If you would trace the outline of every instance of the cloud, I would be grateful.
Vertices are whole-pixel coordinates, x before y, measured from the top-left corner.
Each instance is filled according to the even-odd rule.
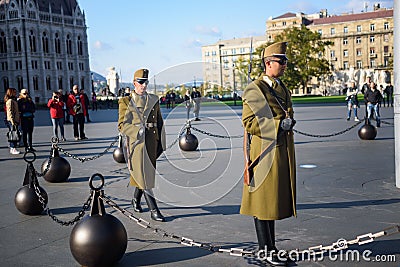
[[[97,40],[94,44],[95,45],[93,45],[96,50],[112,50],[113,48],[110,44],[102,42],[102,41]]]
[[[214,36],[218,37],[222,36],[222,34],[218,27],[212,27],[196,26],[195,28],[195,32],[203,35]]]
[[[136,37],[131,37],[125,40],[128,44],[135,45],[144,45],[145,43],[144,41]]]
[[[188,40],[187,40],[184,46],[188,48],[195,48],[193,47],[197,48],[200,47],[204,45],[202,41],[198,39],[190,39]]]

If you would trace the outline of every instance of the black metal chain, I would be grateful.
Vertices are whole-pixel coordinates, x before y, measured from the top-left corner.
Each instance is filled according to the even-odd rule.
[[[136,217],[129,211],[118,206],[109,196],[104,195],[99,197],[112,208],[125,216],[143,228],[151,230],[155,234],[175,240],[182,245],[204,249],[212,252],[227,253],[232,256],[257,256],[256,251],[252,250],[246,250],[239,248],[222,248],[211,243],[197,242],[191,239],[172,233],[166,231],[160,228],[152,226],[149,222],[141,218]],[[381,231],[374,233],[370,233],[356,236],[356,238],[352,240],[339,239],[338,241],[326,246],[321,245],[307,248],[309,249],[301,250],[298,249],[285,252],[288,256],[292,251],[299,255],[313,255],[309,253],[324,255],[322,254],[330,250],[335,251],[347,249],[349,245],[361,245],[373,242],[377,238],[388,236],[400,233],[400,224],[386,228]]]
[[[53,149],[54,149],[52,146],[52,150],[51,148],[50,153],[47,164],[45,168],[42,173],[37,172],[34,168],[34,171],[38,177],[43,177],[45,174],[46,176],[46,174],[50,168],[50,166],[52,161],[52,157]]]
[[[311,134],[299,131],[300,130],[293,129],[293,132],[307,136],[311,137],[322,138],[331,137],[346,133],[346,132],[351,130],[356,127],[360,124],[364,122],[363,121],[359,121],[352,126],[342,131],[330,134],[325,135],[321,135]]]
[[[45,197],[42,196],[40,189],[38,184],[34,182],[33,184],[35,192],[38,198],[38,199],[42,206],[44,211],[46,212],[48,216],[52,218],[52,220],[59,224],[63,226],[67,226],[72,225],[79,221],[85,214],[85,211],[89,209],[92,197],[92,193],[87,200],[84,204],[82,208],[78,213],[78,215],[74,218],[68,221],[64,221],[60,219],[55,215],[53,213],[47,206]],[[33,166],[32,165],[33,170],[31,171],[35,171]]]
[[[237,135],[227,136],[223,135],[215,134],[208,132],[205,131],[192,126],[191,127],[192,129],[203,134],[214,137],[221,138],[230,138],[228,139],[235,138],[241,138],[244,136],[242,135]]]
[[[169,149],[173,147],[179,140],[183,134],[186,130],[188,124],[185,124],[180,130],[180,131],[177,138],[165,149]]]
[[[56,149],[61,152],[66,156],[79,161],[82,163],[83,163],[86,161],[90,161],[99,158],[109,152],[109,151],[115,144],[118,141],[119,137],[118,135],[113,142],[102,152],[97,155],[94,156],[89,158],[83,157],[77,156],[79,155],[72,154],[67,151],[61,147],[57,145],[55,145]]]

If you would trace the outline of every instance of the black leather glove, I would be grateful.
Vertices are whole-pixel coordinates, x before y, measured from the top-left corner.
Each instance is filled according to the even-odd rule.
[[[293,122],[294,120],[290,118],[286,118],[282,120],[280,124],[280,128],[285,131],[288,131],[292,129],[294,122]]]

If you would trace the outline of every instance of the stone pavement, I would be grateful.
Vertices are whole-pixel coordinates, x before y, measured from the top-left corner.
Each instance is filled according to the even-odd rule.
[[[329,245],[341,238],[351,240],[362,234],[375,233],[392,226],[400,224],[400,189],[395,187],[394,166],[394,133],[392,108],[381,108],[382,119],[390,124],[381,124],[376,140],[366,141],[359,139],[357,132],[359,126],[343,134],[327,138],[315,138],[295,134],[297,166],[297,201],[298,217],[277,221],[277,247],[285,250],[300,249],[321,245]],[[163,109],[167,133],[167,145],[171,146],[159,160],[156,194],[162,212],[167,219],[167,223],[152,223],[146,208],[144,213],[134,215],[150,222],[153,226],[186,238],[224,248],[241,248],[245,250],[253,250],[257,248],[253,219],[239,214],[242,185],[241,177],[243,165],[241,138],[224,138],[215,136],[241,136],[243,131],[240,122],[241,108],[237,107],[232,110],[224,106],[203,106],[200,113],[203,120],[193,123],[193,127],[212,134],[208,135],[193,130],[200,143],[198,152],[181,152],[177,144],[171,145],[184,124],[185,110],[178,107],[172,111]],[[9,154],[5,137],[6,129],[2,126],[0,133],[3,137],[0,141],[0,207],[3,214],[0,218],[0,266],[79,266],[70,252],[69,241],[72,226],[62,226],[54,222],[47,215],[27,216],[19,213],[13,204],[15,194],[22,184],[26,166],[21,155],[14,156]],[[125,256],[114,266],[265,266],[256,258],[231,256],[227,253],[215,253],[195,247],[182,246],[174,239],[161,237],[149,230],[141,227],[110,207],[106,207],[107,212],[117,217],[124,225],[128,234],[128,245]],[[89,195],[88,178],[97,171],[106,177],[105,193],[121,207],[133,212],[130,202],[133,188],[128,187],[128,173],[125,165],[116,163],[112,157],[113,147],[110,152],[95,160],[82,163],[67,157],[72,169],[68,182],[55,184],[39,178],[39,182],[49,195],[48,206],[57,217],[65,221],[70,220],[76,216]],[[337,253],[315,261],[306,260],[297,262],[292,266],[400,266],[400,234],[378,238],[373,242],[361,246],[353,245],[347,251],[354,254]],[[90,113],[93,123],[85,124],[88,141],[72,141],[72,125],[66,125],[67,142],[59,144],[69,153],[88,158],[93,157],[107,148],[117,135],[117,110],[101,110]],[[354,121],[346,121],[345,105],[297,105],[295,109],[296,129],[303,132],[322,135],[338,132],[354,125]],[[50,149],[51,123],[47,111],[37,111],[34,144],[39,158],[33,164],[40,173],[42,162],[48,157]],[[358,253],[364,253],[369,257],[351,260]],[[387,262],[376,262],[380,258]]]

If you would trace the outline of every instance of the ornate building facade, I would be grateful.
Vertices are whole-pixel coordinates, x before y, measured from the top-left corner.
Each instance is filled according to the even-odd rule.
[[[73,85],[77,84],[87,92],[91,92],[91,75],[89,63],[87,32],[85,17],[76,0],[0,0],[0,98],[2,99],[7,88],[12,87],[19,89],[26,88],[36,103],[46,103],[51,96],[53,91],[61,89],[70,91]]]

